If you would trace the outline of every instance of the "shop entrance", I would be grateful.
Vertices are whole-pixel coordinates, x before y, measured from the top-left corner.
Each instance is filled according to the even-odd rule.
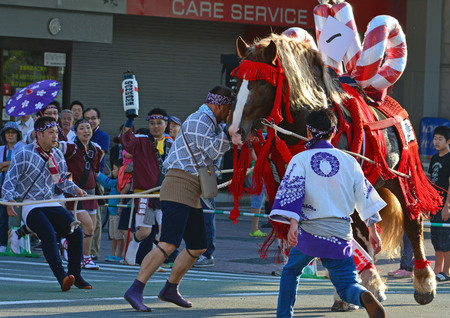
[[[71,45],[68,47],[64,45],[50,43],[34,46],[35,40],[21,40],[13,39],[1,45],[5,41],[0,41],[0,47],[1,57],[0,61],[1,81],[1,92],[2,112],[1,116],[2,126],[6,121],[15,120],[19,118],[12,118],[6,113],[5,106],[9,98],[21,89],[33,83],[43,80],[47,80],[51,79],[59,82],[61,86],[61,90],[56,99],[62,105],[66,104],[69,98],[68,85],[68,75],[70,51]],[[41,42],[49,42],[47,41],[38,41]]]

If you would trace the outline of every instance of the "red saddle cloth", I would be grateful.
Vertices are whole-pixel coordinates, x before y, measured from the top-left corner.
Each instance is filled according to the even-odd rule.
[[[423,170],[419,159],[417,139],[415,135],[407,112],[391,96],[387,96],[378,108],[388,119],[377,120],[367,104],[357,90],[348,85],[340,83],[350,97],[343,103],[352,115],[352,124],[347,123],[344,119],[342,111],[339,107],[334,107],[339,119],[338,132],[331,142],[335,147],[344,133],[348,140],[350,151],[357,153],[362,153],[366,157],[375,162],[375,164],[366,161],[362,163],[362,168],[367,179],[374,185],[380,177],[385,180],[398,177],[410,219],[417,219],[421,213],[430,214],[439,211],[443,200],[429,182]],[[254,172],[253,185],[249,193],[261,193],[263,179],[265,184],[270,203],[273,203],[279,183],[275,182],[268,158],[269,153],[281,180],[284,174],[285,166],[294,155],[304,150],[304,141],[290,148],[268,128],[269,136],[266,140],[260,138],[261,143],[253,144],[258,157]],[[395,128],[401,148],[400,161],[396,170],[410,177],[398,176],[389,169],[386,160],[386,143],[381,130],[392,126]],[[243,192],[242,186],[239,190],[232,191],[235,196],[235,206],[229,218],[235,222],[239,214],[238,205],[236,196]],[[243,169],[237,169],[242,173],[248,166],[244,163]],[[248,160],[239,160],[235,159],[235,163],[241,161],[240,165]]]
[[[353,127],[343,127],[348,131],[352,128],[353,140],[349,141],[351,151],[358,153],[364,148],[363,155],[376,162],[375,165],[366,161],[361,167],[369,181],[373,184],[381,177],[386,180],[398,177],[410,219],[417,219],[421,213],[430,214],[439,211],[443,200],[429,182],[422,168],[419,157],[417,140],[406,110],[401,107],[399,103],[390,96],[386,96],[381,104],[377,107],[387,118],[383,120],[377,120],[366,103],[357,91],[348,85],[341,84],[351,97],[345,105],[352,115]],[[389,169],[386,160],[386,143],[381,130],[393,126],[397,134],[401,149],[399,165],[396,170],[410,177],[398,176]],[[365,144],[362,144],[361,136],[364,136]],[[334,139],[336,145],[338,140]]]

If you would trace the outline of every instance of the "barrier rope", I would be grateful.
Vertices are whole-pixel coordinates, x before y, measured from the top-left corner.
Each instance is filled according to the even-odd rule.
[[[64,202],[68,202],[75,201],[75,207],[78,201],[93,200],[103,199],[128,198],[158,198],[161,196],[158,194],[147,194],[153,192],[161,190],[161,186],[157,187],[140,192],[137,194],[129,194],[107,195],[87,195],[83,197],[76,197],[55,199],[43,200],[29,200],[21,202],[12,202],[0,201],[0,205],[11,206],[22,206],[40,204],[45,203]],[[230,184],[232,180],[228,181],[218,185],[218,189],[224,188]],[[233,169],[223,170],[218,173],[232,173]],[[246,175],[250,174],[253,171],[253,167],[248,169]]]
[[[450,227],[450,223],[438,223],[424,222],[423,225],[427,227]],[[270,216],[266,214],[256,213],[241,212],[241,215],[246,216],[252,217],[267,218]],[[232,211],[216,210],[206,209],[202,212],[208,213],[221,214],[225,215],[229,215]],[[116,207],[129,208],[133,207],[131,205],[119,204],[105,204],[105,206],[110,207]]]

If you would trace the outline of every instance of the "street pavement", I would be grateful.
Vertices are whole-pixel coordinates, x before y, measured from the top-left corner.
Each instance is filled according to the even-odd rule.
[[[123,294],[135,278],[139,269],[138,267],[103,262],[110,253],[111,246],[106,229],[103,231],[101,253],[98,262],[101,270],[95,271],[83,270],[82,275],[95,287],[91,291],[74,289],[64,293],[60,291],[59,287],[43,257],[37,258],[29,258],[9,256],[0,256],[0,317],[126,317],[131,316],[172,317],[275,317],[279,280],[279,276],[273,276],[272,272],[280,269],[281,265],[273,262],[277,246],[272,247],[267,260],[259,259],[258,250],[264,239],[249,237],[251,223],[249,217],[239,217],[237,224],[233,224],[226,215],[216,215],[217,233],[216,237],[215,266],[207,268],[194,268],[189,271],[180,285],[180,292],[195,305],[192,309],[185,309],[158,300],[157,295],[171,272],[156,273],[147,284],[144,295],[145,303],[154,310],[150,313],[136,313],[123,299]],[[381,256],[377,262],[378,269],[388,285],[387,299],[383,304],[389,317],[449,317],[450,282],[438,283],[437,296],[431,304],[423,306],[417,304],[413,297],[413,282],[411,278],[397,279],[387,278],[387,272],[398,268],[399,258],[389,259]],[[336,313],[329,311],[332,304],[333,287],[328,279],[302,279],[299,288],[294,317],[367,317],[364,309],[343,313]],[[429,229],[425,229],[425,246],[428,259],[434,260],[434,252],[429,239]],[[230,205],[226,199],[217,203],[217,210],[231,210]],[[248,198],[244,198],[241,204],[244,212],[249,212]],[[318,277],[324,275],[323,268],[319,265]],[[267,233],[268,229],[261,229]]]

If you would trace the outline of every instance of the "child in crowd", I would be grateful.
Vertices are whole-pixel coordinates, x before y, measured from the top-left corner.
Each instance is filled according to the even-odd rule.
[[[431,181],[435,187],[440,192],[443,199],[443,205],[441,211],[432,216],[431,223],[450,223],[450,197],[449,193],[450,189],[449,185],[450,173],[450,128],[445,126],[439,126],[434,130],[433,137],[433,144],[438,153],[434,155],[431,159],[429,167],[429,172],[431,176]],[[450,227],[431,227],[431,239],[435,252],[435,265],[434,269],[437,281],[450,281]]]
[[[108,206],[109,216],[109,235],[111,240],[112,248],[112,254],[107,257],[104,261],[113,262],[117,262],[123,260],[124,240],[123,234],[119,231],[118,227],[120,218],[118,211],[118,207],[114,207]],[[119,170],[123,163],[121,159],[119,159],[114,162],[113,167],[111,174],[111,178],[109,178],[101,172],[97,177],[97,181],[106,189],[110,189],[110,195],[115,195],[120,194],[117,187],[118,183],[118,178]],[[113,199],[109,199],[109,204],[114,205],[119,204],[121,199]]]

